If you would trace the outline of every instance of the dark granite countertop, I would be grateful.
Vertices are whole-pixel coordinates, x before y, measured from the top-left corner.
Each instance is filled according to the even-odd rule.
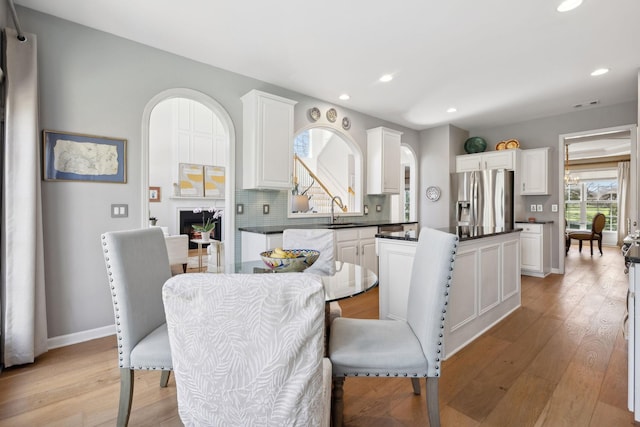
[[[518,220],[514,222],[517,223],[523,223],[542,224],[551,224],[555,222],[552,220],[537,220],[533,221],[523,220]]]
[[[332,225],[330,224],[291,224],[283,225],[265,226],[243,227],[238,227],[239,231],[251,232],[261,234],[275,234],[282,233],[286,229],[313,229],[317,228],[340,229],[351,228],[388,226],[391,225],[402,225],[417,224],[417,222],[400,222],[379,221],[375,222],[351,222],[337,223]]]
[[[446,228],[439,228],[439,230],[449,233],[457,235],[461,241],[464,241],[488,237],[522,231],[520,228],[507,229],[491,227],[450,227]],[[384,232],[376,234],[376,237],[399,240],[410,241],[418,241],[418,231],[407,231],[405,232]]]

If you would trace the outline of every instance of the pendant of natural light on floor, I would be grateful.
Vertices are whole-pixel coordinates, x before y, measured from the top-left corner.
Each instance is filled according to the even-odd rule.
[[[591,76],[599,76],[605,74],[609,72],[609,69],[607,68],[601,68],[594,70],[591,74]]]

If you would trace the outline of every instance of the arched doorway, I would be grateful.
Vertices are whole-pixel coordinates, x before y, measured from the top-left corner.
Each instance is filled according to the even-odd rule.
[[[142,154],[141,158],[142,182],[141,197],[142,206],[141,227],[147,227],[151,208],[149,197],[149,186],[160,187],[160,199],[168,202],[162,211],[166,217],[163,221],[160,217],[158,225],[167,226],[171,232],[175,232],[180,210],[190,210],[196,207],[212,207],[224,210],[222,237],[225,247],[225,265],[234,263],[235,246],[234,242],[235,218],[234,212],[235,200],[235,131],[231,118],[227,112],[217,101],[202,93],[187,88],[177,88],[164,91],[152,98],[146,105],[143,113],[142,130]],[[174,184],[178,175],[177,159],[194,159],[193,163],[209,162],[193,158],[203,151],[195,148],[192,154],[179,153],[176,147],[164,148],[173,152],[150,154],[153,149],[152,135],[154,123],[162,123],[164,127],[170,127],[171,117],[167,116],[165,101],[180,101],[185,105],[191,105],[195,115],[212,114],[212,121],[219,129],[213,132],[219,140],[217,143],[218,157],[225,172],[224,196],[214,198],[193,196],[182,197],[174,191]],[[150,160],[162,157],[174,159],[175,166],[166,171],[166,179],[162,179],[160,174],[154,170]],[[164,109],[164,116],[162,120],[154,120],[153,115]],[[152,175],[156,181],[160,180],[161,184],[149,182]],[[163,135],[165,130],[157,130],[154,135]]]

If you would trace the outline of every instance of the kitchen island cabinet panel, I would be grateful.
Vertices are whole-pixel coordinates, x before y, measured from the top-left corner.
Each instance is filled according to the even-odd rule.
[[[379,272],[379,315],[380,319],[384,319],[405,320],[407,306],[409,286],[403,286],[391,287],[390,283],[400,283],[409,284],[413,265],[416,246],[415,242],[409,242],[397,241],[392,244],[378,245]]]
[[[500,288],[502,284],[501,257],[501,243],[498,242],[492,245],[480,248],[478,254],[480,258],[479,265],[480,280],[479,285],[479,302],[480,314],[483,314],[500,304],[501,300],[501,295]]]
[[[519,231],[485,237],[462,240],[459,244],[456,257],[447,315],[445,322],[444,345],[444,358],[451,356],[512,312],[521,305],[519,260],[520,240]],[[377,241],[379,259],[380,319],[406,319],[406,311],[412,264],[417,242],[378,236]]]

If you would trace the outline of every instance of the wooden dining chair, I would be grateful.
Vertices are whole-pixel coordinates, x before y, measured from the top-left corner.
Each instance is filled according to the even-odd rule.
[[[411,274],[406,321],[393,320],[338,318],[332,322],[329,349],[329,354],[333,367],[334,388],[333,393],[332,415],[333,427],[342,426],[343,397],[345,376],[411,378],[415,394],[420,394],[419,378],[426,378],[428,415],[430,427],[440,426],[438,390],[438,380],[441,374],[442,351],[445,321],[452,278],[454,261],[457,250],[457,236],[430,228],[421,228]]]
[[[581,253],[583,241],[588,240],[590,244],[590,252],[593,257],[593,240],[597,241],[600,254],[603,255],[602,248],[602,233],[606,223],[606,219],[605,215],[601,213],[597,213],[592,220],[592,224],[591,231],[570,231],[568,237],[570,247],[570,240],[574,239],[579,241],[579,251]]]

